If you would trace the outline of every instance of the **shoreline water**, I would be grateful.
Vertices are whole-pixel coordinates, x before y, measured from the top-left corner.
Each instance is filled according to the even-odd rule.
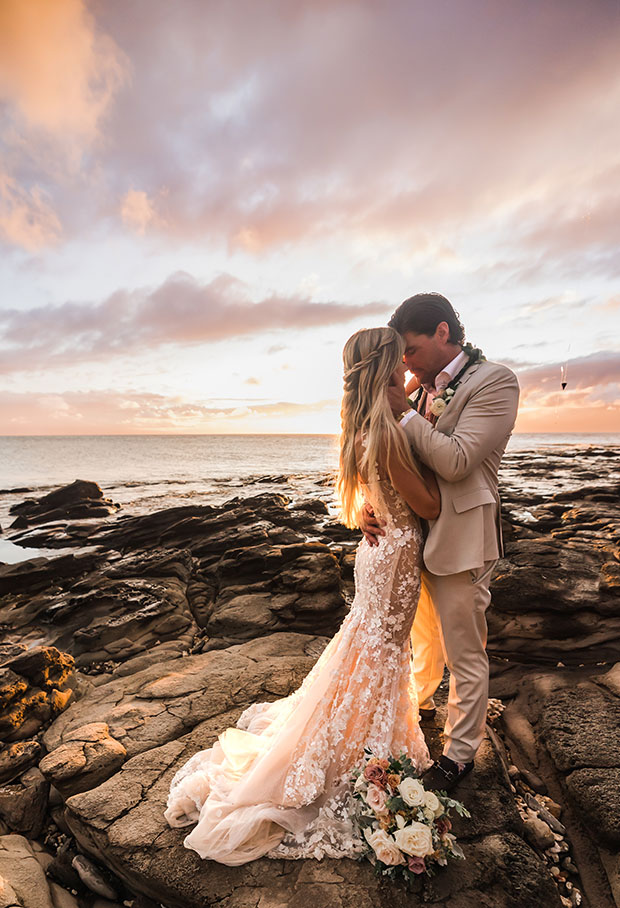
[[[26,497],[39,497],[78,478],[97,482],[107,496],[138,513],[179,504],[220,503],[234,495],[287,489],[290,495],[306,497],[325,489],[338,464],[337,435],[306,435],[46,436],[0,436],[0,526],[6,528],[11,522],[8,513],[11,506]],[[593,447],[620,447],[620,433],[602,434],[515,434],[510,438],[504,461],[508,463],[512,455],[528,452],[533,456],[547,452],[558,455],[568,450],[573,453]]]
[[[220,505],[235,497],[246,498],[263,493],[284,495],[294,502],[319,497],[335,510],[334,480],[338,462],[337,435],[228,436],[49,436],[23,437],[25,443],[20,445],[11,437],[0,437],[0,462],[5,470],[0,475],[0,562],[13,563],[47,552],[21,551],[8,540],[15,517],[10,508],[28,498],[38,498],[77,479],[95,481],[106,496],[121,505],[117,517],[138,516],[185,505]],[[507,490],[524,492],[534,498],[581,488],[584,470],[572,470],[569,462],[587,459],[592,483],[617,472],[620,481],[620,434],[603,435],[516,435],[511,438],[500,469],[500,485]]]

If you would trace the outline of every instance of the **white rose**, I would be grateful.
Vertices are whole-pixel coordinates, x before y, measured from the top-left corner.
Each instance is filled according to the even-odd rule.
[[[378,830],[372,833],[367,827],[364,831],[365,838],[373,850],[378,860],[387,865],[394,865],[401,864],[405,862],[404,858],[396,844],[394,839],[383,830]]]
[[[364,779],[363,774],[360,774],[357,779],[354,786],[354,791],[358,792],[362,792],[366,790],[367,786],[366,780]]]
[[[442,398],[436,397],[433,402],[430,409],[431,414],[438,417],[443,413],[447,406],[446,401]]]
[[[398,789],[401,796],[407,805],[413,807],[421,806],[424,802],[426,792],[422,784],[418,779],[406,778],[399,784]]]
[[[441,806],[439,800],[435,794],[431,791],[426,791],[424,798],[424,806],[432,811],[434,817],[435,817],[437,809]]]
[[[423,810],[424,815],[427,821],[431,824],[434,822],[435,816],[434,811],[429,808],[425,806]]]
[[[395,842],[400,850],[405,853],[413,856],[424,857],[433,852],[432,834],[430,828],[424,824],[413,821],[412,823],[396,831],[394,835]]]

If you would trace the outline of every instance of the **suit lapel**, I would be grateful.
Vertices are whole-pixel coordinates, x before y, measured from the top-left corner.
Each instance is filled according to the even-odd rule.
[[[475,363],[469,367],[460,380],[455,390],[455,393],[450,404],[445,409],[441,416],[436,421],[435,425],[439,428],[439,424],[449,416],[451,411],[450,408],[454,400],[458,395],[459,391],[471,378],[478,370],[480,366],[480,363]]]
[[[469,381],[473,375],[477,372],[480,367],[480,363],[478,362],[473,364],[469,367],[460,380],[455,393],[458,393],[459,388]]]

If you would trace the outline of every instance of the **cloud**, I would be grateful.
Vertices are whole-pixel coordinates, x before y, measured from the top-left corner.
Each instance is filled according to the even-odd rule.
[[[56,134],[69,134],[91,141],[97,133],[100,120],[123,78],[123,59],[116,44],[98,29],[84,2],[79,0],[3,0],[0,12],[0,93],[27,125]]]
[[[139,234],[144,234],[149,226],[158,222],[158,217],[153,203],[144,191],[131,189],[127,192],[122,201],[121,206],[121,217],[124,223],[134,229]]]
[[[553,296],[527,303],[519,307],[518,313],[514,317],[517,319],[531,315],[537,315],[544,312],[570,308],[574,309],[578,309],[584,305],[587,301],[582,299],[570,299],[567,294]]]
[[[521,391],[521,404],[525,406],[556,406],[562,402],[571,406],[613,407],[620,408],[620,351],[599,351],[590,355],[576,358],[564,362],[532,366],[517,370]],[[566,377],[567,387],[563,392],[561,385],[563,373]]]
[[[531,249],[541,251],[541,270],[552,267],[557,254],[568,264],[569,246],[587,257],[594,246],[598,268],[609,268],[619,220],[615,172],[620,123],[615,115],[620,97],[620,77],[616,61],[620,23],[613,3],[584,7],[582,0],[499,5],[493,0],[473,0],[448,7],[395,0],[387,17],[369,2],[274,0],[266,10],[254,2],[160,5],[155,16],[149,0],[134,0],[130,17],[122,4],[97,4],[95,21],[81,0],[6,0],[8,53],[3,84],[13,110],[26,122],[91,148],[79,194],[55,183],[52,202],[68,236],[83,234],[115,208],[120,220],[143,232],[159,231],[174,242],[207,242],[253,253],[329,237],[403,246],[413,255],[458,256],[463,238],[482,232],[499,251],[505,240],[531,264]]]
[[[536,205],[556,211],[563,204],[562,221],[579,220],[581,200],[601,209],[601,231],[613,230],[612,206],[604,217],[603,175],[611,177],[620,128],[614,113],[620,90],[616,57],[620,24],[613,4],[602,3],[587,9],[577,0],[533,6],[476,0],[449,6],[392,2],[389,16],[379,15],[374,4],[339,2],[273,2],[266,11],[250,1],[210,6],[208,20],[203,6],[189,4],[161,9],[156,18],[137,0],[136,27],[118,6],[99,9],[106,31],[121,34],[134,64],[133,88],[119,97],[110,122],[115,141],[105,158],[116,179],[139,181],[149,197],[166,187],[162,231],[178,239],[207,239],[255,253],[329,235],[374,236],[376,241],[405,242],[418,251],[429,245],[446,248],[446,230],[461,233],[504,224],[526,204],[530,206],[529,220],[520,224],[524,245],[536,243]],[[561,224],[545,238],[564,249]],[[579,194],[574,212],[565,201]]]
[[[520,373],[519,377],[522,387],[528,387],[537,388],[548,382],[555,380],[560,374],[561,368],[565,366],[571,378],[572,383],[581,388],[591,388],[606,383],[620,380],[620,351],[604,350],[581,357],[574,358],[565,362],[546,364],[531,367]]]
[[[599,309],[605,313],[609,312],[613,312],[620,311],[620,295],[616,295],[611,297],[604,302],[599,305]]]
[[[232,403],[224,405],[218,401],[197,402],[160,394],[103,390],[83,392],[69,391],[59,394],[25,394],[16,392],[0,391],[0,421],[6,434],[136,434],[153,432],[170,433],[194,432],[201,433],[276,431],[292,418],[304,419],[336,410],[336,401],[328,400],[307,404],[283,401]]]
[[[0,102],[3,106],[0,146],[4,169],[0,221],[0,234],[6,243],[30,250],[54,243],[60,235],[63,218],[61,211],[68,203],[85,205],[88,193],[82,194],[81,203],[72,194],[72,183],[84,181],[89,187],[96,184],[89,161],[87,179],[80,169],[84,155],[101,137],[101,125],[110,105],[126,76],[127,60],[115,42],[99,28],[82,0],[4,0],[0,5]]]
[[[351,305],[335,302],[313,302],[307,298],[274,294],[258,302],[250,300],[246,285],[231,275],[223,274],[203,285],[185,272],[171,275],[160,287],[118,291],[99,303],[91,304],[68,302],[61,305],[38,306],[27,310],[9,309],[0,312],[0,371],[7,372],[39,368],[43,361],[47,368],[85,360],[103,360],[116,355],[148,351],[167,345],[192,345],[281,330],[297,330],[344,323],[361,317],[385,319],[389,306],[379,302]]]
[[[0,236],[6,241],[30,251],[34,251],[44,246],[53,244],[59,239],[62,229],[58,218],[50,204],[45,191],[36,186],[26,189],[20,186],[9,176],[0,172]]]
[[[489,263],[476,276],[487,286],[587,274],[611,278],[620,274],[618,167],[620,76],[616,62],[620,22],[612,2],[585,6],[578,0],[500,6],[493,0],[472,0],[447,8],[398,0],[381,16],[373,4],[330,0],[271,3],[266,11],[250,0],[202,5],[185,0],[154,10],[149,0],[133,0],[131,18],[122,4],[98,4],[90,11],[83,0],[7,0],[2,6],[4,47],[0,46],[0,91],[8,102],[8,126],[0,136],[7,153],[6,172],[26,199],[37,192],[55,219],[55,230],[4,229],[5,241],[34,249],[62,238],[84,237],[120,223],[151,240],[159,235],[180,247],[188,241],[253,254],[337,237],[343,248],[380,250],[397,246],[407,261],[426,261],[455,269],[464,267],[463,245],[473,241]]]
[[[620,351],[602,350],[587,356],[574,358],[566,362],[521,367],[517,365],[513,367],[517,373],[521,389],[520,404],[516,427],[516,432],[555,433],[620,433]],[[561,383],[564,368],[567,382],[566,390],[562,390]]]

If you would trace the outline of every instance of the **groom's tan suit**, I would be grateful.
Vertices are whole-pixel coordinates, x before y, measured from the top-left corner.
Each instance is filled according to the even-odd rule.
[[[412,411],[400,421],[416,455],[435,471],[441,494],[441,514],[430,525],[425,545],[421,595],[413,628],[414,663],[420,706],[430,709],[446,663],[451,673],[444,753],[457,763],[472,760],[484,734],[488,695],[488,659],[486,653],[487,627],[485,613],[490,601],[489,584],[493,567],[502,550],[497,471],[516,419],[519,391],[516,376],[504,365],[484,361],[471,366],[464,374],[449,404],[434,426],[421,415]]]

